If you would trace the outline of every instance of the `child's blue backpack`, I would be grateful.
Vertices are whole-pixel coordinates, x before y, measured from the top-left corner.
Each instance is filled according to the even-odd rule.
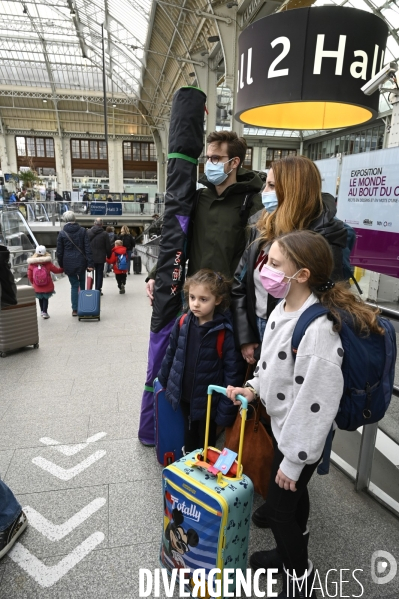
[[[127,270],[127,259],[126,254],[118,254],[117,257],[117,268],[120,270]]]
[[[397,350],[395,329],[390,321],[378,316],[378,325],[385,329],[385,335],[372,333],[366,337],[359,336],[354,329],[352,318],[349,313],[342,311],[342,326],[340,336],[344,352],[342,366],[344,382],[344,389],[339,408],[335,421],[338,427],[343,430],[353,431],[362,426],[378,422],[384,417],[391,400],[393,389]],[[295,327],[292,339],[292,348],[294,359],[301,340],[305,333],[307,328],[313,321],[321,316],[329,313],[328,309],[318,303],[312,305],[302,313]]]

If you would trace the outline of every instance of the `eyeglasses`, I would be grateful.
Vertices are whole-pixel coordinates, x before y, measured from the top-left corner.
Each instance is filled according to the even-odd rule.
[[[199,162],[203,164],[207,162],[209,160],[215,165],[219,163],[220,160],[224,157],[228,158],[228,156],[227,155],[223,155],[221,156],[215,155],[209,156],[205,155],[200,157]]]

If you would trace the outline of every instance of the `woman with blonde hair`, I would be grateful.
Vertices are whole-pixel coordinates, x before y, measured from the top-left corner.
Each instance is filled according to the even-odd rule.
[[[130,275],[131,259],[132,252],[135,246],[135,239],[131,234],[127,225],[123,225],[120,233],[117,239],[122,240],[122,245],[126,248],[127,252],[127,258],[128,262],[127,269],[127,274]]]
[[[248,244],[235,273],[232,295],[232,308],[234,316],[235,334],[245,360],[251,364],[255,363],[254,351],[260,347],[267,319],[276,304],[276,300],[266,293],[260,281],[260,271],[267,261],[268,249],[275,238],[295,230],[313,230],[325,237],[332,249],[334,260],[333,280],[343,279],[342,265],[343,261],[342,251],[346,246],[346,230],[343,223],[335,217],[336,212],[335,199],[329,194],[321,192],[321,177],[316,165],[304,156],[289,156],[279,161],[273,162],[267,176],[266,185],[262,193],[262,201],[265,209],[255,214],[249,222],[253,225]]]

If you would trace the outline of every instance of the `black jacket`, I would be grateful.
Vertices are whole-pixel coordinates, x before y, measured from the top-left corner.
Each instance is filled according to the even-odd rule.
[[[261,341],[257,328],[255,307],[256,301],[253,275],[255,263],[259,252],[259,245],[256,241],[260,234],[255,225],[261,214],[261,210],[248,221],[252,226],[249,240],[243,255],[235,272],[232,291],[232,302],[231,307],[233,314],[234,329],[236,341],[238,347],[248,343],[258,343],[259,347],[255,351],[255,358],[259,357]],[[334,259],[334,269],[332,275],[333,280],[343,280],[343,250],[346,246],[346,240],[347,234],[344,225],[341,221],[334,218],[336,212],[335,201],[332,195],[323,193],[323,213],[310,224],[309,228],[324,236],[331,246]],[[269,294],[268,299],[266,319],[268,318],[278,301]]]
[[[135,241],[132,235],[130,234],[126,234],[128,235],[120,235],[116,238],[123,242],[123,246],[129,251],[133,250],[135,246]]]
[[[12,274],[9,261],[10,253],[6,246],[0,245],[0,295],[1,305],[17,305],[17,291],[13,274]]]
[[[111,243],[109,236],[103,229],[100,225],[94,225],[88,232],[89,239],[93,256],[93,260],[95,264],[105,263],[106,259],[111,257],[112,250]]]
[[[235,347],[230,318],[228,313],[215,313],[211,326],[208,326],[195,355],[194,369],[195,373],[192,379],[192,391],[190,395],[190,415],[192,421],[205,420],[207,409],[207,389],[210,384],[225,386],[229,385],[240,386],[243,380],[245,365],[240,354]],[[161,384],[166,390],[166,397],[176,411],[182,397],[183,376],[189,349],[187,345],[189,328],[193,326],[193,322],[196,318],[190,311],[181,326],[178,318],[171,333],[168,349],[162,363],[158,378]],[[212,397],[212,406],[211,417],[219,426],[232,426],[237,412],[236,406],[222,394],[214,393]],[[217,337],[220,329],[225,329],[225,337],[222,350],[222,359],[219,358],[217,351]]]
[[[74,275],[79,274],[85,271],[87,267],[94,267],[92,254],[87,232],[85,228],[81,227],[77,222],[66,224],[58,236],[57,243],[57,257],[60,267],[64,269],[65,274],[70,275]],[[65,233],[71,238],[69,239]]]

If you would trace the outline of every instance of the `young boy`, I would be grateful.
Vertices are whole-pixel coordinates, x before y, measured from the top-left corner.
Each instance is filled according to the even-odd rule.
[[[113,269],[116,279],[120,295],[125,293],[126,278],[128,268],[127,251],[126,247],[124,247],[121,240],[116,240],[115,245],[112,251],[111,257],[106,259],[108,263],[114,265]]]

